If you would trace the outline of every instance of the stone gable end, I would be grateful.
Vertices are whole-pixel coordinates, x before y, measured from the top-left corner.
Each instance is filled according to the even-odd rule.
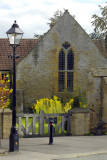
[[[66,11],[64,14],[54,26],[46,33],[44,35],[34,47],[30,53],[17,65],[17,89],[22,89],[24,93],[24,106],[28,107],[35,101],[35,97],[36,99],[46,97],[50,98],[52,96],[56,94],[58,94],[58,67],[59,53],[61,49],[64,42],[68,42],[69,43],[74,55],[74,69],[73,84],[73,88],[76,89],[80,88],[86,90],[90,108],[101,106],[100,93],[101,79],[101,75],[100,75],[96,78],[93,73],[92,69],[97,70],[98,67],[102,68],[103,67],[107,68],[107,59],[101,54],[99,50],[87,34],[73,17]],[[99,100],[97,100],[98,98],[99,96]]]

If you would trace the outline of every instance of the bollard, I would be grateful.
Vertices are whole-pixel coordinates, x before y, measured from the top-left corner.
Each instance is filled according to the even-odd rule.
[[[53,123],[57,124],[57,118],[56,117],[54,118],[49,118],[50,127],[50,131],[49,144],[53,144]]]
[[[54,122],[52,118],[50,121],[50,132],[49,143],[50,145],[53,144],[53,124]]]

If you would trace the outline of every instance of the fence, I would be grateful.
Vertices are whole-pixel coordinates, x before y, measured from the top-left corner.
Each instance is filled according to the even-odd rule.
[[[29,114],[17,115],[17,121],[19,136],[22,137],[28,137],[45,136],[49,136],[49,118],[53,118],[56,117],[57,119],[57,124],[53,124],[54,131],[53,131],[55,136],[62,135],[66,135],[71,134],[71,115],[70,113],[64,114],[66,113],[56,114],[44,114],[44,113],[42,110],[40,114]]]
[[[57,117],[57,124],[54,124],[54,135],[58,136],[59,135],[71,135],[69,134],[76,135],[85,135],[89,133],[90,133],[90,110],[88,109],[78,108],[76,109],[72,109],[69,113],[65,114],[45,114],[42,112],[39,114],[23,114],[17,115],[17,126],[20,138],[21,137],[29,137],[44,136],[48,136],[49,134],[49,118]],[[11,128],[12,124],[12,111],[6,108],[6,109],[3,110],[2,108],[0,111],[0,140],[1,142],[1,138],[9,138]]]

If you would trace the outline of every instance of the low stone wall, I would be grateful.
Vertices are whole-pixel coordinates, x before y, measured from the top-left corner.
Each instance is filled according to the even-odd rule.
[[[71,120],[70,126],[71,124],[71,131],[72,135],[84,135],[90,133],[90,110],[88,109],[78,108],[74,108],[76,109],[73,109],[69,112],[71,112],[71,118],[70,122]],[[0,139],[3,138],[9,138],[11,128],[12,124],[12,111],[9,109],[0,109],[0,137],[1,135]]]
[[[90,110],[88,109],[80,108],[76,108],[71,110],[72,115],[71,122],[71,129],[72,135],[85,135],[89,133],[90,133]]]
[[[5,138],[9,138],[11,128],[12,124],[12,111],[10,109],[6,108],[7,109],[0,109],[0,138],[4,138],[3,139]]]

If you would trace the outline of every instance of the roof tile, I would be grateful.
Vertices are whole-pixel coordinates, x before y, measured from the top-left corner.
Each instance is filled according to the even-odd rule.
[[[9,45],[9,40],[5,38],[1,38],[0,41],[0,70],[11,70],[13,65],[13,63],[11,59],[8,59],[8,55],[13,54],[12,46],[11,48]],[[18,48],[17,47],[16,54],[20,56],[19,60],[18,58],[16,62],[19,63],[23,58],[24,57],[27,55],[36,44],[38,40],[36,39],[22,39],[20,43],[20,46]]]

